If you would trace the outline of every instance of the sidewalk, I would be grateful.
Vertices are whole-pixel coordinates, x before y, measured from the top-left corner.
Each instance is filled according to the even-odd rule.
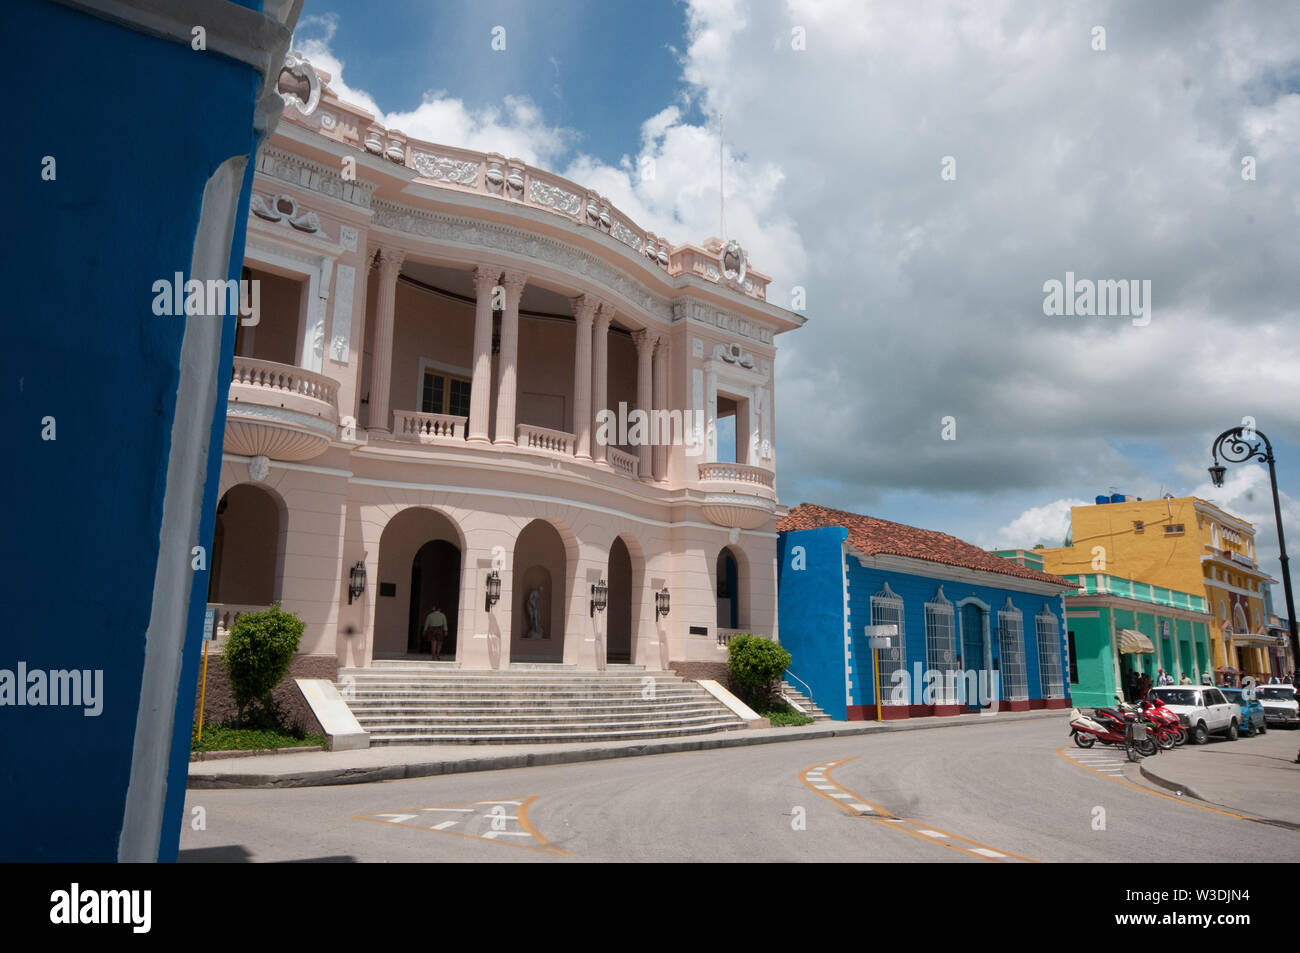
[[[396,745],[349,751],[276,754],[190,763],[188,786],[192,789],[302,787],[361,783],[514,768],[571,763],[660,754],[957,726],[973,726],[1046,718],[1062,719],[1069,713],[1058,709],[1026,712],[920,718],[888,722],[822,722],[809,726],[760,729],[741,729],[678,739],[527,745]]]
[[[1214,738],[1204,746],[1188,745],[1141,761],[1140,774],[1153,784],[1205,802],[1213,806],[1300,829],[1300,766],[1294,763],[1300,742],[1300,731],[1275,728],[1253,739],[1242,737],[1235,742]]]

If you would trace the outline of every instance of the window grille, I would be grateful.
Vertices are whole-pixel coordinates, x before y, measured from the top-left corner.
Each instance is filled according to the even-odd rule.
[[[1028,699],[1026,664],[1025,660],[1022,613],[1014,607],[1008,595],[1004,608],[999,612],[1000,646],[1000,668],[1003,699],[1010,701],[1020,701]]]
[[[933,600],[925,604],[926,641],[929,671],[933,672],[936,680],[933,700],[927,699],[930,703],[949,705],[957,703],[957,688],[956,683],[957,659],[954,610],[951,601],[946,598],[940,585]]]
[[[879,667],[880,699],[883,704],[895,704],[895,682],[893,676],[896,671],[907,672],[903,600],[894,593],[886,582],[883,589],[871,598],[871,625],[897,625],[897,635],[891,648],[878,650]],[[903,704],[910,703],[910,692],[907,699]]]
[[[1061,669],[1061,657],[1057,623],[1057,619],[1048,606],[1044,605],[1043,612],[1035,618],[1039,658],[1042,698],[1063,698],[1065,694],[1063,675]]]

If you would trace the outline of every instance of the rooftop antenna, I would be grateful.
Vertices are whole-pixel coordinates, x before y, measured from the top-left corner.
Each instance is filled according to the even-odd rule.
[[[724,166],[725,120],[725,114],[720,112],[719,117],[719,177],[720,199],[720,236],[724,244],[727,238],[726,234],[725,213]]]

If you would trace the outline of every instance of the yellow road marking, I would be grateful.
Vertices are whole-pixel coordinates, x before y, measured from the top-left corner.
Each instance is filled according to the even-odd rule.
[[[966,854],[985,861],[1000,863],[1011,859],[1033,864],[1037,861],[963,837],[937,827],[905,818],[898,818],[886,809],[863,797],[832,778],[829,772],[857,758],[856,756],[829,762],[822,762],[805,769],[798,776],[800,781],[811,790],[842,809],[846,813],[854,817],[864,817],[873,822],[912,836],[929,843]],[[818,770],[826,784],[851,798],[856,803],[868,806],[873,813],[865,814],[853,808],[849,802],[835,797],[825,791],[818,789],[808,777],[809,773]],[[992,857],[977,851],[989,851],[999,856]],[[971,845],[968,849],[961,844]]]
[[[1065,753],[1070,750],[1071,746],[1067,745],[1058,749],[1056,753],[1069,762],[1100,776],[1147,794],[1203,810],[1239,819],[1256,820],[1252,817],[1198,803],[1193,799],[1178,797],[1161,793],[1133,783],[1121,777],[1116,777],[1094,769]]]

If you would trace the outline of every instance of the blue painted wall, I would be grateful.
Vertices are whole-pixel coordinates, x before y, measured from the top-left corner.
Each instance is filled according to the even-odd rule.
[[[1000,664],[997,612],[1003,608],[1008,597],[1022,613],[1029,699],[1042,698],[1037,635],[1035,620],[1046,604],[1057,621],[1057,645],[1063,676],[1068,670],[1068,655],[1059,597],[1026,593],[1013,588],[981,586],[895,572],[866,569],[854,558],[848,556],[850,656],[848,668],[849,691],[846,697],[843,634],[843,561],[841,545],[847,536],[845,529],[837,527],[782,533],[779,540],[778,606],[781,642],[792,654],[791,670],[811,685],[818,703],[835,719],[847,719],[850,707],[876,705],[872,654],[862,629],[871,622],[870,601],[887,583],[904,604],[904,629],[910,673],[914,661],[926,659],[924,603],[932,600],[940,584],[957,612],[958,602],[972,595],[989,606],[989,633],[993,658]],[[792,570],[792,547],[804,546],[808,565],[802,572]],[[910,685],[913,704],[923,704],[924,681]],[[882,697],[889,699],[892,684],[881,684]]]
[[[254,154],[253,110],[258,78],[253,68],[49,3],[11,0],[0,9],[0,27],[12,41],[7,52],[11,143],[0,159],[10,195],[10,227],[24,229],[20,244],[6,249],[7,339],[1,359],[11,429],[7,525],[12,565],[0,659],[2,669],[103,669],[103,714],[87,718],[80,708],[0,706],[0,856],[6,859],[115,860],[132,757],[185,319],[152,315],[152,282],[189,269],[205,183],[228,157]],[[160,859],[174,859],[182,805],[207,573],[196,573],[179,696]],[[200,543],[211,539],[230,357],[226,357],[215,419],[192,422],[213,432]],[[244,187],[230,275],[239,277],[251,166]],[[57,179],[43,182],[40,172],[43,155],[56,157]],[[55,417],[57,440],[41,440],[42,417]],[[233,349],[234,320],[226,319],[224,353]]]
[[[781,533],[778,540],[778,621],[781,644],[793,655],[789,671],[812,688],[815,702],[836,720],[846,719],[842,553],[847,533],[842,527]],[[806,562],[806,569],[794,569],[795,559],[801,555]],[[798,681],[790,679],[792,686],[800,688]]]

